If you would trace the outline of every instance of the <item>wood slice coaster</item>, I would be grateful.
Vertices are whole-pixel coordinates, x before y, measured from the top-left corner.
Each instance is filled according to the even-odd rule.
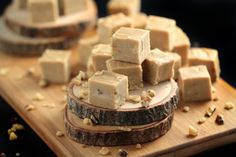
[[[172,113],[160,122],[155,122],[150,124],[138,126],[131,126],[127,129],[130,129],[125,131],[120,127],[116,126],[108,126],[94,125],[92,126],[83,124],[83,120],[79,118],[69,110],[68,110],[66,106],[64,117],[66,132],[67,134],[71,139],[83,144],[89,145],[100,146],[110,146],[125,145],[141,143],[152,141],[165,134],[171,127],[173,119],[173,113]]]
[[[56,22],[34,23],[31,21],[29,12],[26,10],[20,10],[15,7],[16,6],[11,5],[11,6],[7,8],[6,12],[4,13],[6,21],[7,26],[13,31],[23,36],[34,37],[48,37],[69,36],[76,36],[81,35],[82,31],[83,33],[87,27],[94,26],[95,22],[97,18],[97,9],[95,4],[92,0],[88,0],[87,3],[87,10],[83,11],[73,14],[65,16],[62,16],[55,21]]]
[[[117,109],[110,109],[98,107],[91,104],[85,99],[81,100],[77,97],[79,89],[84,88],[76,84],[76,81],[72,81],[69,86],[67,99],[68,107],[74,114],[81,118],[91,117],[91,115],[97,120],[100,125],[107,125],[116,126],[125,125],[130,126],[139,125],[143,125],[159,121],[165,118],[171,114],[176,108],[178,101],[178,88],[177,83],[173,80],[163,82],[155,86],[145,84],[143,89],[133,91],[129,91],[131,95],[141,95],[142,91],[145,90],[152,89],[156,91],[156,95],[150,103],[149,107],[146,108],[141,105],[141,103],[133,104],[128,102],[124,105]]]
[[[78,38],[76,37],[67,38],[63,37],[49,38],[41,38],[33,39],[35,38],[24,37],[14,33],[6,27],[6,26],[3,19],[1,17],[0,19],[0,49],[5,52],[8,53],[16,55],[40,55],[44,50],[48,48],[63,49],[68,49],[74,46],[78,43]]]

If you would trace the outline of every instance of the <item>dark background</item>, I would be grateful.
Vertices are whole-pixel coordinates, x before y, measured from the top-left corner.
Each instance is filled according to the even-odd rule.
[[[221,67],[222,71],[220,76],[236,88],[236,61],[235,57],[236,49],[236,0],[168,0],[143,0],[142,9],[145,13],[173,18],[177,21],[177,25],[181,27],[186,32],[190,38],[193,46],[208,47],[218,49],[220,57]],[[14,156],[17,152],[26,157],[37,156],[42,157],[55,156],[54,154],[34,132],[30,128],[9,106],[4,100],[0,98],[0,152],[4,152],[8,156]],[[196,155],[196,157],[217,155],[231,157],[236,156],[236,143],[228,145]],[[24,124],[26,130],[18,133],[19,138],[18,140],[9,142],[8,138],[7,129],[11,127],[11,125],[14,121]],[[97,0],[100,16],[106,16],[105,7],[107,0]],[[10,2],[10,0],[0,0],[0,13],[2,14],[5,8]]]

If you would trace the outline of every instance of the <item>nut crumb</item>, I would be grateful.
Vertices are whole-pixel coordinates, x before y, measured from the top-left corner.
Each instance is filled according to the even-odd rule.
[[[16,129],[15,128],[12,128],[8,129],[7,133],[8,132],[9,135],[11,132],[16,132]]]
[[[31,111],[35,109],[35,106],[30,104],[26,105],[25,107],[27,111]]]
[[[57,137],[61,137],[65,135],[64,134],[62,131],[57,131],[56,134]]]
[[[183,108],[183,112],[188,112],[190,109],[190,107],[188,106],[184,106]]]
[[[88,94],[88,90],[82,89],[81,89],[78,94],[78,98],[81,99],[87,99]]]
[[[234,108],[234,104],[231,102],[226,102],[224,106],[224,109],[229,110],[233,109]]]
[[[87,125],[91,125],[92,127],[93,123],[92,120],[89,118],[84,118],[83,120],[83,124]]]
[[[141,96],[139,95],[129,95],[127,99],[125,100],[128,102],[136,104],[140,102],[141,100]]]
[[[218,114],[215,120],[216,124],[221,125],[225,124],[224,123],[223,115],[219,114]]]
[[[191,125],[189,125],[189,134],[187,134],[191,137],[195,137],[198,136],[198,130]]]
[[[110,154],[110,150],[106,147],[102,147],[99,151],[99,154],[103,156],[108,155]]]
[[[24,126],[20,124],[16,123],[12,125],[12,129],[13,128],[16,130],[24,130]]]
[[[40,101],[44,100],[44,97],[41,93],[37,92],[32,99],[35,101]]]
[[[18,137],[17,136],[14,132],[10,132],[9,137],[9,139],[10,141],[17,140]]]
[[[129,132],[133,129],[132,128],[121,126],[119,126],[118,129],[122,131],[126,131]]]
[[[122,149],[119,149],[118,152],[119,157],[127,157],[128,156],[128,152]]]
[[[156,92],[154,90],[150,89],[148,91],[147,89],[147,93],[150,97],[154,97],[156,94]]]
[[[6,76],[9,71],[9,68],[0,68],[0,76]]]
[[[79,71],[79,73],[76,77],[77,80],[81,81],[87,79],[86,73],[82,71]]]
[[[211,117],[215,111],[216,110],[216,106],[214,105],[212,105],[208,107],[208,109],[205,114],[205,117]]]
[[[207,118],[203,117],[199,119],[198,124],[202,124],[205,123],[206,119]]]
[[[43,88],[48,86],[49,84],[46,80],[42,79],[41,79],[38,84],[39,86],[39,87]]]
[[[140,144],[136,144],[136,149],[141,149],[142,147],[142,145]]]

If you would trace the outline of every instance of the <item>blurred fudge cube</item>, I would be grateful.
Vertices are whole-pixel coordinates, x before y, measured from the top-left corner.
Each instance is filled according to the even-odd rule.
[[[181,69],[181,64],[182,66],[181,61],[181,57],[178,53],[172,52],[166,52],[166,54],[170,55],[174,60],[174,77],[173,77],[176,81],[178,78],[178,71],[180,67]]]

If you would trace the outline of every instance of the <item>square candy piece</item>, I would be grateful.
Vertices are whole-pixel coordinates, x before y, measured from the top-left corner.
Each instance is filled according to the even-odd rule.
[[[143,87],[142,70],[142,69],[141,65],[118,61],[110,59],[106,62],[108,71],[110,71],[121,74],[128,76],[129,89],[132,90],[138,89]]]
[[[99,71],[106,70],[107,69],[106,64],[106,62],[107,60],[112,58],[112,49],[111,45],[107,44],[97,44],[99,45],[95,45],[93,50],[92,51],[92,56],[94,69],[95,71]]]
[[[132,20],[128,17],[123,14],[124,13],[118,13],[120,14],[115,14],[102,18],[101,17],[98,21],[98,33],[100,42],[104,44],[110,44],[111,42],[111,38],[114,32],[118,30],[121,27],[131,27],[132,25]]]
[[[169,55],[164,52],[163,52],[158,49],[155,49],[151,50],[151,53],[142,64],[143,70],[143,77],[145,81],[153,85],[157,85],[160,82],[164,81],[169,80],[172,78],[173,78],[174,72],[174,64],[175,62],[173,58]]]
[[[170,52],[166,52],[166,54],[170,55],[174,60],[175,61],[174,66],[174,77],[173,77],[176,81],[178,78],[178,73],[179,67],[180,69],[182,64],[181,63],[181,57],[178,53]]]
[[[88,1],[84,0],[58,0],[60,5],[61,11],[62,9],[62,14],[65,15],[73,14],[79,12],[80,12],[86,9],[87,8],[87,4],[86,2]]]
[[[127,98],[128,94],[128,78],[127,76],[111,72],[105,71],[99,71],[101,72],[96,72],[88,81],[89,95],[88,93],[89,102],[94,105],[99,107],[111,109],[116,109],[118,108],[125,103],[125,99]]]
[[[116,60],[133,63],[140,64],[144,61],[145,58],[149,55],[150,51],[150,32],[146,30],[140,29],[138,29],[132,28],[123,27],[121,28],[113,34],[112,38],[113,58]]]
[[[146,29],[151,31],[150,32],[151,48],[158,48],[161,50],[166,51],[170,51],[173,49],[175,38],[175,33],[176,22],[175,20],[163,17],[155,16],[149,16],[147,22]]]
[[[132,27],[135,28],[144,29],[146,25],[147,21],[147,15],[143,13],[138,13],[140,14],[136,14],[129,17],[132,19]]]
[[[214,49],[206,48],[192,48],[190,49],[189,60],[189,65],[191,66],[200,65],[204,65],[206,66],[209,73],[211,77],[212,82],[216,82],[219,77],[220,73],[220,68],[218,55],[218,51]]]
[[[179,83],[179,87],[182,95],[183,101],[187,102],[196,101],[203,101],[210,100],[212,99],[212,95],[211,88],[212,87],[209,73],[207,70],[206,66],[200,65],[202,66],[197,66],[187,67],[179,69],[179,80],[178,78]]]
[[[69,81],[70,77],[71,70],[70,59],[71,53],[70,51],[58,50],[51,50],[47,49],[39,59],[39,63],[42,73],[42,78],[47,81],[49,82],[56,83],[65,83]]]

